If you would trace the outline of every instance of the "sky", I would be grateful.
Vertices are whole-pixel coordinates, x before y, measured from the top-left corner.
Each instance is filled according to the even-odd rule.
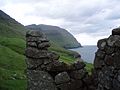
[[[19,22],[24,25],[37,24],[43,24],[59,26],[66,29],[67,30],[83,45],[96,45],[98,40],[103,38],[107,38],[111,33],[111,30],[120,26],[120,0],[0,0],[0,9],[7,13],[8,14]]]

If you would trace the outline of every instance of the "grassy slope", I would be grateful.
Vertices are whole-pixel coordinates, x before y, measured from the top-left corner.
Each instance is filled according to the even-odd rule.
[[[21,54],[20,54],[13,50],[5,46],[0,44],[0,89],[3,90],[1,89],[5,90],[3,89],[15,90],[16,87],[23,88],[25,88],[26,84],[25,81],[26,83],[26,77],[24,73],[26,67],[25,60],[24,62],[25,56]],[[23,86],[21,85],[22,83],[20,85],[20,82],[24,82],[24,85]],[[12,42],[12,39],[11,40]],[[18,40],[19,42],[19,39]]]

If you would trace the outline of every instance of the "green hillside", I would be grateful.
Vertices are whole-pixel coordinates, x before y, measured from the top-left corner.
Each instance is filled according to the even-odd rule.
[[[50,40],[56,43],[60,46],[64,48],[74,48],[82,46],[80,45],[82,44],[78,43],[78,41],[74,38],[72,34],[71,34],[66,30],[62,28],[56,26],[46,25],[41,24],[39,25],[32,24],[32,25],[25,26],[29,29],[36,30],[38,30],[43,31],[47,36]]]
[[[26,71],[26,66],[24,53],[26,43],[25,42],[25,32],[29,29],[27,29],[21,24],[16,21],[2,11],[0,9],[0,90],[25,90],[27,86],[26,77],[25,75]],[[73,57],[78,53],[70,51],[63,48],[58,45],[60,44],[51,41],[52,47],[51,45],[50,50],[54,51],[60,55],[60,60],[61,60],[67,63],[73,63],[76,59]]]

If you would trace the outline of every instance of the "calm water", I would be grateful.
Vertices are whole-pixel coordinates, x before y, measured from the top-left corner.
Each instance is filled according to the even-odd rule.
[[[82,59],[87,62],[92,63],[93,63],[95,55],[95,53],[97,50],[97,46],[84,46],[80,48],[70,49],[71,50],[78,52],[81,56]]]

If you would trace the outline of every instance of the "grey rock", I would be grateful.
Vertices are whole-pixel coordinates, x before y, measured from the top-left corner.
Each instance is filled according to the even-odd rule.
[[[27,42],[27,46],[33,47],[37,47],[37,46],[36,42]]]
[[[56,84],[60,84],[65,83],[70,81],[70,78],[67,72],[63,72],[58,74],[55,76],[55,82]]]
[[[96,53],[95,52],[96,57],[99,57],[100,59],[104,59],[105,55],[105,52],[98,49]]]
[[[86,70],[82,69],[80,70],[78,70],[70,72],[70,77],[74,79],[79,79],[77,80],[82,79],[86,76],[87,73]]]
[[[55,87],[54,81],[50,75],[46,72],[42,71],[28,70],[27,69],[28,83],[28,90],[57,90],[56,85]]]
[[[58,85],[57,86],[58,90],[83,90],[82,85],[83,87],[83,84],[81,80],[72,80],[71,82]]]
[[[112,35],[120,35],[120,28],[116,28],[112,30]]]
[[[69,83],[65,83],[63,84],[57,85],[58,90],[72,90],[70,85],[71,85],[70,81]],[[74,90],[74,89],[73,88],[73,90]]]
[[[113,66],[114,64],[114,59],[112,55],[106,55],[105,58],[105,62],[108,66],[109,65]]]
[[[43,62],[45,65],[51,63],[52,61],[52,60],[48,58],[43,60],[45,62]]]
[[[114,79],[113,82],[113,86],[112,90],[120,90],[120,82],[117,81],[119,80]]]
[[[97,46],[100,50],[104,50],[106,45],[107,45],[106,40],[107,39],[102,39],[98,41]]]
[[[120,40],[120,36],[118,35],[116,35],[112,36],[112,35],[108,38],[107,43],[108,45],[112,47],[115,46],[115,42],[116,42]]]
[[[105,53],[108,55],[110,55],[114,53],[115,49],[114,47],[107,46],[105,49]]]
[[[30,30],[26,33],[26,37],[32,36],[35,37],[39,37],[46,38],[45,34],[39,30]]]
[[[77,61],[73,64],[76,70],[83,69],[85,67],[85,63],[80,61]]]
[[[114,64],[115,68],[120,69],[120,53],[118,53],[116,52],[113,57],[114,57]]]
[[[34,37],[30,36],[26,38],[26,41],[29,42],[37,42],[38,44],[44,42],[48,42],[49,40],[45,38],[39,37]]]
[[[55,60],[57,60],[61,57],[59,55],[54,52],[49,52],[48,55],[50,59]]]
[[[120,40],[117,40],[115,43],[115,47],[120,47]]]
[[[43,62],[43,60],[42,59],[38,59],[26,58],[26,62],[28,70],[29,69],[35,69],[39,67],[37,66],[40,66]]]
[[[104,60],[96,56],[94,62],[94,66],[96,69],[100,69],[105,65]]]
[[[48,42],[42,42],[44,43],[39,43],[38,46],[39,49],[48,49],[46,48],[50,47],[50,43]]]
[[[43,58],[47,58],[47,51],[45,50],[39,50],[35,48],[28,47],[26,50],[26,56],[32,58],[40,59]]]
[[[46,69],[53,72],[58,72],[67,71],[72,69],[70,66],[63,62],[55,61],[53,61],[53,62],[45,66],[50,69]]]

